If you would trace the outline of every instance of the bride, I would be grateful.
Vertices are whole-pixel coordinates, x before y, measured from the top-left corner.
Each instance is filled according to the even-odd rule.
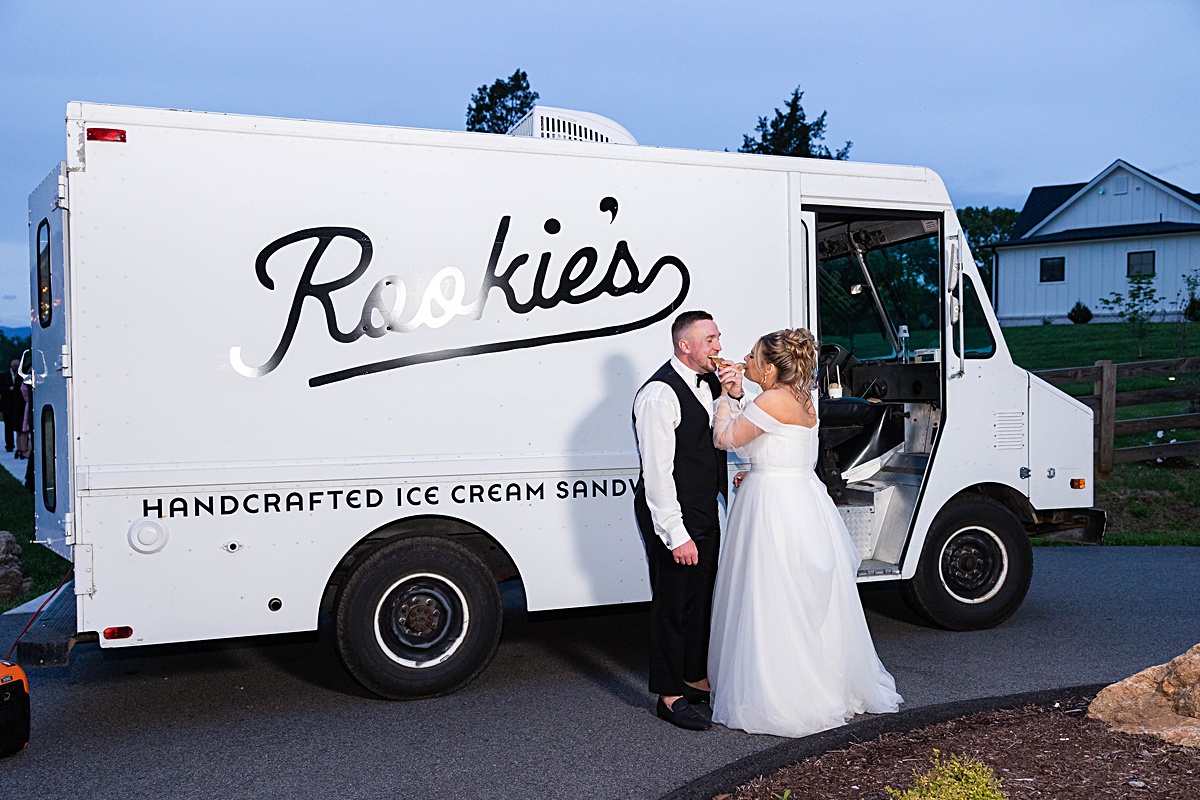
[[[861,559],[836,508],[813,469],[817,453],[817,420],[811,392],[818,348],[812,334],[804,328],[763,335],[746,358],[745,376],[762,387],[763,393],[739,413],[728,398],[725,383],[714,414],[714,443],[751,461],[751,469],[734,477],[737,492],[720,552],[714,595],[708,671],[712,686],[713,721],[749,732],[799,737],[841,725],[858,713],[894,713],[902,701],[893,679],[877,657],[854,582]]]

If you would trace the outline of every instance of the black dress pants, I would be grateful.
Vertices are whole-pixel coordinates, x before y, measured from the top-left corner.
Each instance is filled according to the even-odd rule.
[[[649,647],[649,689],[654,695],[673,696],[682,694],[684,682],[698,682],[707,677],[707,663],[711,623],[712,598],[719,552],[720,534],[719,529],[702,533],[690,531],[699,553],[698,564],[690,566],[675,563],[672,552],[654,532],[652,525],[644,525],[639,513],[639,526],[647,552],[652,590]]]

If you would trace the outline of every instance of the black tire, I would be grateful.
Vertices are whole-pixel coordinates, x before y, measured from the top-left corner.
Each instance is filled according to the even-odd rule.
[[[952,630],[978,630],[996,626],[1011,616],[1025,598],[1032,577],[1033,555],[1029,538],[1017,517],[1003,505],[983,496],[966,496],[952,500],[935,518],[925,542],[916,574],[901,584],[902,596],[912,609],[936,625]]]
[[[352,571],[340,593],[336,610],[335,637],[340,658],[350,674],[369,691],[387,699],[409,699],[437,696],[455,691],[474,679],[492,659],[499,643],[503,613],[499,588],[489,569],[472,551],[451,541],[432,537],[398,539],[374,552]]]

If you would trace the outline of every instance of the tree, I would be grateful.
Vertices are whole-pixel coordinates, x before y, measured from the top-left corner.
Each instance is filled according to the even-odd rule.
[[[853,143],[846,140],[844,147],[834,153],[824,144],[827,111],[823,111],[815,120],[808,121],[801,103],[803,92],[797,87],[785,105],[785,110],[775,109],[774,118],[760,117],[756,126],[757,138],[747,135],[743,136],[744,141],[738,152],[842,160],[846,160]]]
[[[483,85],[472,95],[466,116],[466,130],[471,131],[497,133],[505,133],[531,109],[539,98],[539,94],[531,90],[527,74],[518,68],[509,79],[497,79],[491,86]]]
[[[1158,313],[1158,306],[1161,300],[1153,283],[1154,275],[1135,275],[1127,277],[1127,293],[1111,292],[1109,297],[1100,299],[1101,304],[1107,309],[1115,312],[1116,316],[1130,326],[1130,331],[1138,345],[1138,358],[1144,358],[1143,346],[1148,333],[1148,325]]]
[[[12,336],[0,330],[0,368],[7,369],[12,360],[21,358],[24,351],[30,349],[30,334],[26,333],[22,336],[14,330]]]
[[[1178,359],[1183,357],[1192,334],[1195,322],[1200,322],[1200,298],[1196,295],[1200,294],[1200,266],[1186,273],[1180,275],[1184,286],[1177,292],[1173,306],[1173,310],[1177,317],[1175,325],[1175,354]]]
[[[1015,209],[999,207],[992,209],[986,206],[980,207],[968,207],[958,210],[958,219],[965,233],[969,247],[986,285],[990,293],[995,255],[994,245],[1009,239],[1019,214]]]

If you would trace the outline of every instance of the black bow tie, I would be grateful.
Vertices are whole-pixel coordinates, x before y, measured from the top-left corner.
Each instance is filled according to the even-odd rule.
[[[706,376],[703,374],[696,374],[696,387],[698,388],[706,382]]]

